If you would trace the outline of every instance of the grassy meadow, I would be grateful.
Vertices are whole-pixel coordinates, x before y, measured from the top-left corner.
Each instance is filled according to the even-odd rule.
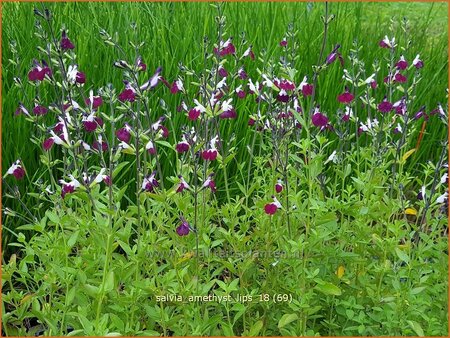
[[[143,336],[235,335],[250,336],[375,336],[379,335],[448,336],[448,176],[448,3],[276,2],[185,3],[115,2],[17,3],[2,3],[2,335]],[[42,80],[30,79],[30,71],[46,67],[43,59],[52,71]],[[234,52],[225,52],[224,42],[231,36]],[[85,83],[79,82],[74,65],[87,76]],[[102,101],[98,108],[85,102],[97,96]],[[88,131],[89,116],[102,119]],[[314,89],[309,94],[301,88],[305,80]],[[62,46],[65,32],[73,45]],[[408,63],[403,67],[398,63],[403,55]],[[224,113],[232,111],[236,116],[224,118]],[[238,75],[243,66],[248,77]],[[145,82],[154,75],[155,85]],[[373,73],[377,84],[368,80]],[[242,55],[247,48],[254,54]],[[39,116],[36,107],[46,111]]]

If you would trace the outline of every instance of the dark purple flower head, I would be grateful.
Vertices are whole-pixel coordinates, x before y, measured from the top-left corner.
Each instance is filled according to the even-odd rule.
[[[19,158],[10,168],[9,168],[5,176],[8,175],[12,175],[18,180],[19,180],[23,179],[25,175],[25,171],[22,166],[21,161]]]
[[[63,30],[62,35],[61,41],[60,42],[60,46],[63,51],[74,49],[75,47],[71,41],[67,36],[65,30]]]
[[[205,160],[212,161],[216,160],[218,154],[217,150],[213,149],[207,149],[209,150],[204,150],[202,153],[202,158]]]
[[[422,106],[419,111],[415,114],[414,119],[417,120],[423,117],[426,122],[429,118],[428,114],[425,112],[425,108],[427,107],[423,106]]]
[[[282,47],[286,47],[288,43],[287,44],[287,40],[288,39],[284,38],[280,41],[279,45]]]
[[[251,126],[255,125],[256,121],[252,118],[249,118],[248,125]]]
[[[64,184],[61,191],[61,197],[64,199],[66,195],[74,192],[75,191],[75,187],[73,185],[69,184]]]
[[[238,98],[243,99],[246,97],[246,92],[242,89],[242,85],[238,86],[235,90],[236,94],[237,94]]]
[[[41,105],[35,104],[35,107],[33,109],[33,113],[36,115],[45,115],[48,111],[49,110],[45,107]]]
[[[130,88],[131,89],[125,89],[118,95],[118,99],[122,102],[126,102],[126,101],[130,102],[134,102],[135,100],[136,94],[135,96],[135,91]]]
[[[50,68],[49,68],[44,60],[43,60],[41,65],[37,60],[33,61],[34,66],[30,72],[28,74],[28,79],[31,81],[43,81],[46,75],[50,78],[52,76],[52,72]]]
[[[296,88],[294,83],[286,79],[282,79],[280,80],[276,79],[275,78],[274,83],[279,89],[287,91],[292,90],[293,90]]]
[[[424,65],[423,61],[420,59],[420,55],[418,54],[413,61],[413,64],[416,69],[419,69],[423,67]]]
[[[241,80],[245,80],[249,77],[248,76],[243,67],[241,67],[238,71],[238,76]]]
[[[50,150],[52,147],[54,143],[54,141],[53,137],[51,137],[43,141],[43,149],[46,151]]]
[[[223,66],[219,66],[218,73],[220,77],[224,78],[228,76],[228,72],[227,71]]]
[[[391,111],[393,108],[393,104],[388,101],[386,96],[385,96],[382,102],[378,104],[378,110],[383,113],[387,113]]]
[[[177,144],[175,148],[178,153],[183,153],[187,152],[190,148],[190,146],[188,142],[186,140],[184,134],[183,136],[182,141]]]
[[[105,140],[104,142],[99,136],[99,139],[94,141],[92,147],[98,151],[101,152],[106,152],[108,149],[108,144]]]
[[[131,138],[131,127],[127,124],[126,123],[125,127],[121,128],[116,131],[116,135],[119,140],[126,143],[129,143]]]
[[[400,115],[404,115],[406,112],[406,106],[405,97],[403,97],[398,101],[397,101],[393,104],[393,108],[395,109],[396,114]]]
[[[394,48],[396,46],[395,41],[395,37],[394,37],[390,40],[387,35],[383,38],[385,39],[380,40],[379,45],[382,48]]]
[[[155,188],[159,186],[159,184],[155,177],[156,177],[156,172],[155,170],[152,174],[144,178],[142,186],[142,190],[146,191],[147,192],[153,192]]]
[[[354,96],[351,92],[350,94],[348,87],[345,87],[345,92],[341,94],[338,96],[338,100],[340,103],[349,104],[354,100]]]
[[[401,54],[400,59],[396,64],[397,69],[401,70],[405,70],[408,66],[408,62],[405,59],[403,55],[402,56]]]
[[[277,183],[275,185],[275,190],[277,193],[281,193],[283,189],[283,187],[282,180],[280,179],[278,179]]]
[[[281,208],[282,207],[280,202],[279,202],[275,196],[272,196],[273,202],[271,203],[266,204],[264,208],[266,214],[271,215],[275,214],[277,210]]]
[[[209,188],[211,189],[211,192],[215,193],[216,191],[216,185],[213,179],[213,178],[215,174],[214,173],[210,173],[207,178],[202,185],[202,189]]]
[[[175,81],[174,81],[170,88],[170,92],[173,94],[177,94],[179,92],[184,90],[184,86],[182,81],[183,80],[179,79]]]
[[[229,38],[226,42],[220,41],[219,48],[214,48],[214,53],[222,57],[229,55],[235,54],[235,47],[232,43],[232,38]]]
[[[312,120],[313,125],[317,127],[325,127],[328,123],[329,120],[328,120],[327,116],[326,116],[319,111],[319,107],[317,107],[316,106],[315,111],[311,118]]]
[[[222,119],[233,119],[237,117],[237,116],[236,112],[231,104],[232,99],[229,99],[229,100],[222,102],[222,104],[221,108],[223,112],[218,116]]]
[[[307,84],[302,87],[302,94],[305,96],[311,96],[313,92],[313,85],[311,84]]]
[[[280,92],[278,94],[276,98],[279,102],[283,102],[284,103],[288,102],[290,97],[289,96],[285,90],[280,90]]]
[[[398,82],[399,83],[405,83],[407,80],[406,76],[405,76],[399,72],[396,72],[394,76],[394,81]]]
[[[71,175],[68,176],[73,180],[69,182],[65,182],[64,180],[59,180],[59,182],[62,186],[61,193],[61,197],[64,198],[68,194],[75,192],[75,190],[81,186],[80,182]]]
[[[143,72],[146,71],[147,67],[147,65],[143,62],[142,57],[139,56],[136,60],[135,64],[138,70]]]
[[[76,80],[75,82],[79,84],[84,84],[86,81],[86,77],[84,73],[78,71],[76,75]]]
[[[85,102],[87,106],[91,106],[92,104],[92,109],[96,109],[103,104],[103,101],[101,97],[99,96],[93,96],[92,101],[92,103],[90,98],[88,98],[85,101]]]
[[[337,44],[332,51],[327,57],[326,60],[326,64],[328,65],[332,64],[338,57],[342,67],[344,62],[342,56],[338,51],[339,47],[340,49],[340,44]]]
[[[191,229],[191,228],[188,222],[182,217],[180,217],[181,223],[176,229],[177,234],[180,236],[184,236],[188,235]]]

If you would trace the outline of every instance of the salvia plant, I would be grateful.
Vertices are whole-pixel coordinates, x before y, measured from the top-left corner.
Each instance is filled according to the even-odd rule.
[[[35,35],[40,45],[31,64],[23,63],[16,45],[11,43],[14,83],[23,94],[13,115],[32,124],[31,146],[38,153],[43,172],[21,192],[16,182],[31,176],[20,156],[3,172],[3,229],[17,238],[8,245],[19,250],[3,262],[3,330],[4,334],[137,335],[252,335],[387,334],[444,335],[445,308],[435,297],[444,298],[447,272],[432,270],[446,261],[448,197],[447,139],[438,144],[440,156],[425,163],[413,173],[407,163],[421,145],[425,124],[432,119],[448,129],[448,108],[445,101],[427,107],[420,102],[418,92],[428,62],[413,44],[406,18],[372,43],[384,52],[381,58],[368,65],[360,56],[365,47],[356,40],[348,51],[328,36],[335,17],[325,2],[320,49],[313,60],[302,59],[298,51],[301,43],[297,21],[288,25],[284,35],[277,38],[275,53],[254,48],[246,33],[229,36],[223,2],[214,6],[216,34],[199,41],[202,53],[191,65],[179,60],[177,71],[171,74],[143,53],[138,23],[130,24],[128,45],[103,28],[98,35],[116,61],[103,70],[123,79],[120,87],[108,84],[95,89],[84,65],[78,62],[76,32],[55,25],[51,12],[44,6],[35,7]],[[334,82],[340,93],[329,106],[320,87],[332,70],[342,77]],[[238,139],[235,128],[237,119],[246,121],[249,138]],[[214,303],[188,300],[190,296],[216,296]],[[27,205],[22,195],[31,195],[39,205]],[[248,153],[244,164],[237,159],[240,152]],[[8,206],[10,199],[17,202],[17,211]],[[217,301],[228,295],[233,295],[233,301]],[[229,253],[222,257],[214,254],[219,249]],[[258,252],[269,253],[269,257],[258,257]],[[398,43],[398,30],[405,45]]]

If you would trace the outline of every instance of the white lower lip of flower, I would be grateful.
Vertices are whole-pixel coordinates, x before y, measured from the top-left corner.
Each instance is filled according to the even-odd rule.
[[[444,203],[448,196],[448,194],[446,191],[444,194],[440,196],[436,199],[436,203]]]

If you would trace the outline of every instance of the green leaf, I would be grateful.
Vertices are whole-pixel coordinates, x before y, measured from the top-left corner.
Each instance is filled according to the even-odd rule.
[[[400,259],[408,264],[410,259],[409,260],[409,256],[401,250],[399,248],[395,248],[395,251],[397,255]]]
[[[85,284],[84,286],[88,295],[94,298],[96,298],[99,293],[99,288],[95,286],[89,284]]]
[[[315,289],[327,295],[331,295],[338,296],[342,294],[342,292],[340,289],[340,288],[333,284],[328,282],[323,283],[325,284],[320,284],[316,285]]]
[[[285,314],[283,315],[278,323],[278,328],[281,328],[294,321],[298,319],[298,315],[294,313],[295,314]]]
[[[61,223],[60,222],[60,219],[57,214],[52,211],[48,210],[45,213],[49,220],[54,223],[57,224]]]
[[[77,240],[79,234],[79,230],[76,231],[72,234],[67,242],[67,246],[71,248],[74,246]]]
[[[264,321],[260,320],[253,324],[249,331],[248,335],[251,336],[258,336],[259,333],[263,326],[263,322]]]
[[[410,326],[418,336],[424,336],[424,332],[420,324],[415,321],[409,320],[407,320],[407,321]]]
[[[104,290],[105,292],[109,292],[113,290],[114,288],[114,271],[109,271],[109,272],[106,278],[104,286]]]

